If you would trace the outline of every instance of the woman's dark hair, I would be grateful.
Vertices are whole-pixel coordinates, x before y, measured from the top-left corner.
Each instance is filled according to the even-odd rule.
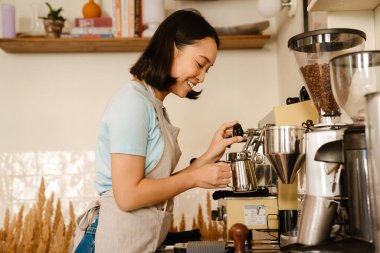
[[[202,39],[209,37],[215,40],[218,48],[220,43],[217,33],[215,30],[196,9],[183,9],[174,12],[161,23],[151,39],[149,44],[134,66],[130,69],[130,73],[160,91],[168,91],[171,86],[175,84],[176,78],[170,76],[170,72],[174,57],[174,45],[179,49],[180,49],[187,45],[191,45]],[[186,97],[192,99],[197,99],[201,92],[194,91],[190,91]]]

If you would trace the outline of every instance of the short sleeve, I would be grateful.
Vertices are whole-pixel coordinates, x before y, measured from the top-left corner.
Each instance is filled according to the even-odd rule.
[[[149,125],[150,113],[154,112],[153,105],[142,95],[137,92],[127,92],[115,97],[115,99],[109,108],[109,111],[106,120],[109,133],[109,137],[110,153],[120,153],[136,155],[146,156],[147,145],[148,141]]]

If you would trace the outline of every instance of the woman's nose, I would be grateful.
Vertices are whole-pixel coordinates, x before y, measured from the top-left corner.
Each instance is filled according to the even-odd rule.
[[[199,83],[202,83],[203,82],[205,78],[205,74],[206,74],[204,70],[201,70],[198,75],[197,78]]]

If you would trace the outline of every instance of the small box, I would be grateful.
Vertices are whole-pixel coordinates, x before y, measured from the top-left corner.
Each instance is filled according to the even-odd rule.
[[[305,101],[288,105],[274,107],[272,111],[267,114],[263,119],[259,121],[259,127],[263,127],[267,124],[274,124],[277,126],[283,126],[287,125],[302,126],[302,123],[308,120],[312,120],[315,124],[319,122],[319,114],[312,101],[308,100],[309,101]]]

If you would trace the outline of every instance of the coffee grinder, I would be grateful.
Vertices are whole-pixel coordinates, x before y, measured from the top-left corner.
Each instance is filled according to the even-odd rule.
[[[297,200],[297,185],[296,180],[298,171],[302,166],[304,158],[303,147],[304,129],[299,126],[292,126],[288,125],[284,126],[277,126],[269,124],[260,129],[260,134],[252,149],[255,151],[259,145],[263,145],[263,153],[276,172],[278,178],[277,183],[277,195],[278,217],[278,238],[280,239],[281,234],[290,231],[296,227],[298,215]],[[253,146],[248,140],[246,146]],[[282,246],[280,241],[279,239],[280,246]]]
[[[351,118],[353,122],[344,133],[342,145],[344,152],[344,165],[346,170],[349,224],[349,236],[353,238],[372,243],[374,241],[372,216],[373,216],[371,205],[370,189],[371,191],[370,180],[369,166],[367,158],[367,145],[365,125],[367,121],[365,95],[373,92],[380,91],[379,79],[380,71],[380,51],[361,51],[335,57],[330,62],[331,76],[333,93],[340,107],[344,109]]]
[[[308,122],[305,126],[307,130],[305,137],[306,185],[306,192],[303,204],[301,218],[298,229],[297,242],[306,245],[317,245],[330,238],[330,233],[336,217],[339,203],[342,199],[343,194],[342,189],[342,167],[340,163],[330,163],[314,160],[316,152],[323,144],[337,140],[341,140],[347,124],[340,122],[340,109],[334,98],[331,86],[329,61],[332,58],[339,55],[363,49],[366,36],[361,30],[343,29],[324,29],[307,32],[295,36],[289,39],[288,46],[293,52],[300,67],[300,71],[305,81],[309,93],[319,113],[319,122]]]
[[[297,193],[297,173],[304,162],[305,154],[304,156],[303,141],[305,130],[299,126],[268,126],[263,128],[265,132],[265,137],[263,142],[264,146],[264,153],[267,158],[275,169],[280,180],[278,180],[278,210],[279,224],[278,235],[280,247],[282,247],[289,243],[282,238],[282,235],[296,228],[298,217],[298,206],[297,202],[298,198]]]

